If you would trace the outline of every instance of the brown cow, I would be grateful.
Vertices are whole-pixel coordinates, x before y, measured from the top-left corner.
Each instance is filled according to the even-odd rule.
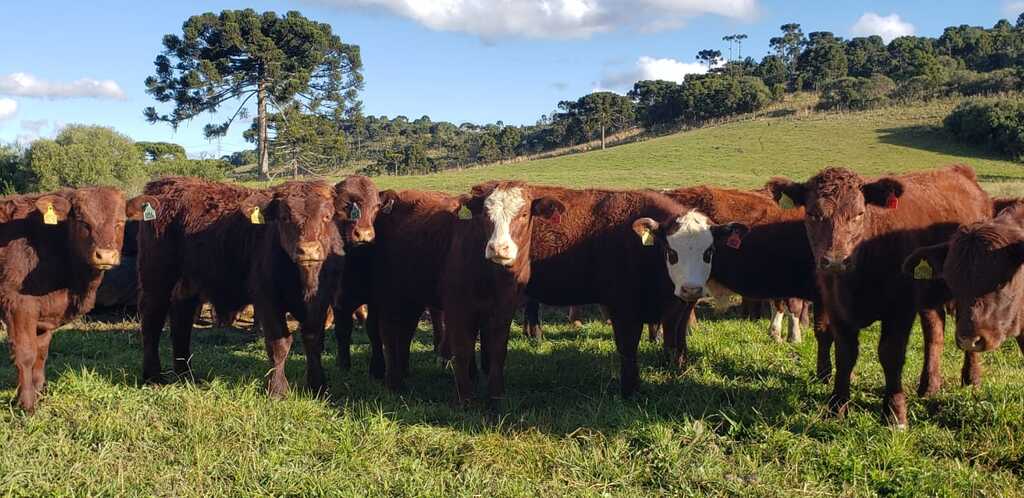
[[[306,378],[309,388],[319,391],[325,386],[320,362],[326,313],[343,267],[343,242],[335,220],[350,217],[351,211],[338,211],[335,206],[336,192],[345,191],[347,181],[334,188],[323,182],[291,182],[261,191],[192,178],[168,178],[149,183],[145,191],[161,200],[163,208],[154,222],[143,226],[139,234],[140,313],[142,321],[144,355],[143,376],[148,381],[162,380],[157,344],[169,311],[175,370],[178,375],[190,374],[192,318],[203,297],[210,300],[218,316],[231,316],[251,302],[263,332],[272,369],[268,383],[269,394],[276,399],[285,395],[289,388],[283,369],[293,338],[284,320],[289,313],[301,323],[301,333],[307,361]]]
[[[682,305],[680,300],[695,301],[707,293],[706,285],[713,257],[717,252],[734,250],[747,228],[741,224],[714,225],[700,212],[688,209],[662,194],[650,191],[574,190],[562,188],[532,186],[530,190],[533,196],[551,197],[567,207],[559,225],[545,221],[535,224],[531,247],[532,271],[526,294],[544,303],[558,305],[598,303],[607,306],[621,363],[621,388],[624,396],[630,396],[639,386],[639,373],[636,355],[643,324],[661,320],[667,330],[679,323],[678,310]]]
[[[45,388],[45,365],[54,329],[88,312],[94,305],[97,289],[105,271],[119,265],[126,218],[140,219],[146,203],[155,208],[159,201],[147,196],[137,197],[126,203],[121,192],[113,188],[93,187],[40,195],[7,197],[0,201],[0,215],[5,221],[0,227],[0,310],[9,335],[13,360],[18,372],[18,402],[26,412],[34,413],[39,393]]]
[[[530,254],[534,218],[541,218],[557,224],[566,208],[562,203],[552,198],[533,195],[527,185],[521,182],[490,182],[472,188],[471,193],[460,198],[460,203],[473,214],[470,219],[456,224],[441,280],[442,307],[445,311],[444,341],[454,360],[457,400],[464,404],[473,396],[472,372],[475,368],[474,348],[479,330],[484,368],[488,376],[488,403],[491,409],[498,409],[504,394],[504,364],[507,353],[509,330],[514,313],[518,306],[531,273]]]
[[[886,381],[882,416],[900,426],[906,426],[906,401],[901,382],[907,343],[916,312],[921,311],[926,341],[934,343],[925,359],[930,385],[941,385],[940,356],[944,316],[943,304],[949,296],[941,284],[918,283],[901,272],[902,263],[914,249],[948,240],[959,225],[991,217],[992,202],[977,183],[973,170],[964,165],[946,169],[866,180],[849,170],[829,167],[802,184],[775,178],[768,184],[777,200],[807,207],[805,225],[813,254],[818,264],[818,286],[836,338],[837,372],[829,407],[833,413],[844,415],[850,398],[850,379],[859,351],[859,330],[876,321],[881,321],[881,334],[878,351]],[[976,362],[968,362],[965,368],[977,368]]]
[[[1024,335],[1020,334],[1024,326],[1024,277],[1021,267],[1024,262],[1024,204],[1015,201],[993,219],[961,227],[948,242],[919,249],[909,256],[903,266],[905,272],[919,279],[943,279],[950,289],[955,301],[957,346],[966,351],[981,352],[995,350],[1009,337],[1015,337],[1020,347],[1024,352]]]

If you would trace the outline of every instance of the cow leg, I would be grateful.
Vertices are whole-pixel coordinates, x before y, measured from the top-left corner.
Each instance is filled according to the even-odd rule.
[[[917,392],[920,397],[930,396],[938,392],[942,386],[941,363],[941,358],[944,345],[944,336],[945,314],[943,307],[931,309],[924,309],[919,312],[924,343],[924,362]]]
[[[351,340],[352,330],[354,325],[353,310],[349,310],[349,306],[339,304],[334,307],[334,326],[337,349],[336,366],[341,371],[348,371],[351,367]]]
[[[961,372],[961,380],[963,386],[979,387],[981,384],[981,358],[980,353],[974,352],[964,352],[964,361]],[[1018,338],[1018,343],[1024,351],[1024,343],[1020,343],[1020,338]]]
[[[1021,350],[1022,354],[1024,354],[1024,334],[1021,334],[1016,337],[1016,341],[1020,350]]]
[[[456,308],[445,313],[445,343],[450,350],[454,367],[456,403],[464,407],[472,400],[475,389],[474,382],[476,371],[474,356],[478,324],[468,310]]]
[[[779,301],[772,300],[772,318],[769,331],[771,338],[776,342],[783,342],[781,331],[782,329],[784,317],[784,313],[781,308]]]
[[[651,322],[647,324],[649,340],[653,343],[657,343],[660,339],[664,340],[662,336],[662,328],[660,323],[656,322]]]
[[[444,313],[440,308],[430,307],[428,311],[431,321],[433,336],[433,350],[438,360],[438,363],[442,365],[447,361],[450,356],[444,343]]]
[[[528,337],[534,338],[538,340],[543,340],[543,331],[540,320],[540,302],[534,299],[528,299],[524,307],[524,334]]]
[[[696,305],[694,302],[685,302],[678,305],[676,312],[668,314],[668,319],[663,326],[663,348],[671,368],[685,369],[688,363],[688,349],[687,340],[691,327],[690,318]]]
[[[642,321],[631,316],[625,318],[620,312],[613,312],[611,315],[613,331],[620,360],[621,393],[624,398],[629,397],[635,393],[639,386],[639,371],[637,359],[637,353],[643,326]]]
[[[383,339],[385,364],[385,385],[389,390],[397,391],[402,389],[404,377],[408,370],[409,352],[419,319],[423,311],[423,307],[412,307],[411,309],[401,310],[396,310],[392,313],[382,312],[378,318],[380,326],[381,339]]]
[[[36,349],[37,353],[36,360],[33,371],[33,384],[36,392],[41,393],[45,391],[46,384],[45,371],[45,367],[53,334],[53,330],[45,330],[36,337]]]
[[[175,299],[171,304],[169,317],[172,341],[173,355],[173,365],[175,373],[179,376],[186,376],[190,379],[194,380],[191,368],[191,336],[194,323],[194,318],[201,302],[198,296],[188,296]]]
[[[37,320],[34,309],[23,313],[15,313],[6,320],[12,349],[12,358],[17,371],[18,381],[17,385],[18,403],[26,413],[31,414],[35,412],[38,397],[38,393],[34,380],[35,365],[38,357],[37,346]]]
[[[785,302],[786,313],[789,320],[788,326],[788,341],[791,343],[798,343],[802,342],[802,336],[800,324],[801,305],[801,301],[797,299],[786,299]]]
[[[818,304],[814,306],[814,332],[817,344],[817,354],[816,371],[817,379],[826,384],[831,380],[832,370],[831,351],[834,340],[834,335],[830,327],[829,321],[822,305]]]
[[[907,345],[914,318],[912,314],[907,317],[896,317],[883,320],[881,326],[881,335],[878,348],[878,354],[884,373],[886,386],[882,409],[883,418],[893,425],[904,429],[907,425],[906,398],[902,384],[902,372],[905,361]]]
[[[829,400],[829,412],[838,417],[845,416],[850,399],[850,387],[853,370],[859,354],[859,330],[845,325],[833,324],[835,336],[836,356],[836,374],[832,393]]]
[[[486,343],[486,356],[488,360],[488,367],[486,372],[488,376],[488,409],[497,412],[502,410],[505,391],[505,383],[504,370],[508,349],[508,342],[513,310],[498,309],[487,321],[487,330],[484,337],[480,337],[482,349]]]
[[[263,329],[266,350],[271,366],[268,382],[268,394],[273,399],[282,399],[289,393],[289,385],[285,372],[285,366],[293,340],[293,335],[288,331],[284,313],[273,309],[266,305],[256,305],[255,310]]]
[[[306,385],[313,393],[322,394],[326,392],[326,380],[322,365],[322,357],[324,346],[325,327],[328,313],[326,306],[320,305],[318,306],[311,306],[306,318],[300,326],[300,330],[306,361]],[[348,318],[351,322],[351,313]]]
[[[143,381],[150,383],[163,383],[165,380],[163,376],[159,351],[160,339],[170,306],[172,284],[170,288],[159,281],[148,286],[143,279],[140,283],[139,311],[141,319],[141,324],[143,355]],[[145,275],[140,272],[140,279]]]
[[[378,316],[380,312],[379,308],[373,305],[367,305],[367,317],[365,323],[365,330],[370,347],[369,369],[369,373],[372,378],[379,380],[383,380],[385,375],[385,359],[383,349],[383,343],[381,338],[380,321]]]
[[[574,327],[579,328],[583,326],[583,323],[581,319],[582,312],[581,311],[581,306],[571,305],[568,309],[568,320]]]

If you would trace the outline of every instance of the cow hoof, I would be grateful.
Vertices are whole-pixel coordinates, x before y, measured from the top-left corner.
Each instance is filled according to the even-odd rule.
[[[833,396],[829,398],[828,407],[828,415],[833,418],[840,419],[845,418],[850,400],[843,397]]]
[[[917,391],[918,396],[923,397],[928,397],[932,396],[936,394],[940,391],[941,387],[941,383],[921,383],[918,388]]]
[[[582,328],[583,326],[583,325],[582,321],[578,320],[574,320],[572,323],[573,327],[578,328]]]
[[[145,384],[158,386],[170,384],[166,376],[162,374],[143,374],[143,381]]]

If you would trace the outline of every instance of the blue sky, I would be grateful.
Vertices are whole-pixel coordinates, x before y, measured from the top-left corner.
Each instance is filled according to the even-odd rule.
[[[599,88],[625,92],[636,78],[655,76],[674,78],[692,70],[696,52],[704,47],[729,51],[721,36],[745,32],[744,54],[761,58],[783,22],[799,22],[806,32],[824,30],[845,37],[867,32],[937,36],[945,26],[964,24],[990,26],[1002,17],[1014,20],[1024,3],[1005,0],[953,1],[665,0],[309,0],[282,2],[248,1],[173,1],[56,0],[40,2],[8,1],[1,12],[4,29],[0,31],[0,142],[50,136],[67,122],[108,125],[138,140],[172,141],[184,145],[191,155],[227,153],[249,147],[240,136],[245,124],[237,125],[220,141],[208,142],[202,135],[202,126],[217,119],[201,117],[174,132],[167,124],[150,125],[142,118],[142,109],[156,102],[145,93],[143,81],[150,74],[164,33],[179,33],[183,20],[200,12],[249,7],[259,10],[298,10],[310,18],[329,23],[343,40],[361,46],[364,64],[365,90],[360,94],[367,114],[422,116],[458,122],[525,124],[554,109],[558,101],[577,97]]]

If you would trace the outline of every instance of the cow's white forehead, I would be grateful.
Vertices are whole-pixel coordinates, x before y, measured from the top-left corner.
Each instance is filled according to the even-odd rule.
[[[525,200],[522,189],[517,187],[510,188],[496,189],[484,200],[484,207],[493,220],[509,220],[515,216],[525,204]]]
[[[705,215],[695,210],[691,210],[676,219],[679,226],[677,231],[670,235],[669,238],[678,237],[693,237],[700,234],[709,234],[711,226],[710,219]]]

